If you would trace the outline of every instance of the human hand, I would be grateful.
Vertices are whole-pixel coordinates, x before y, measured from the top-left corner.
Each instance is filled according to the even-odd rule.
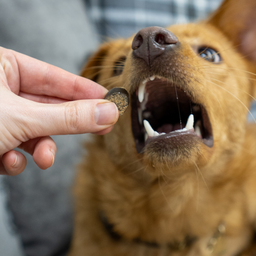
[[[104,134],[110,131],[118,118],[118,111],[115,104],[102,99],[108,91],[105,88],[87,79],[72,74],[56,67],[19,53],[9,50],[0,47],[0,174],[17,175],[25,169],[26,163],[26,158],[22,153],[14,150],[14,148],[18,147],[31,154],[35,162],[41,169],[45,169],[49,167],[53,164],[57,148],[56,145],[49,135],[66,134],[91,133]]]

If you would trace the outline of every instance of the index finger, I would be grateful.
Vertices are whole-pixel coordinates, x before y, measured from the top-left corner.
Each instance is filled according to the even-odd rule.
[[[13,52],[19,69],[20,83],[20,91],[25,93],[39,95],[43,95],[60,98],[68,100],[91,99],[99,99],[104,97],[108,90],[96,83],[90,80],[77,75],[75,75],[62,69],[44,62],[14,51]]]

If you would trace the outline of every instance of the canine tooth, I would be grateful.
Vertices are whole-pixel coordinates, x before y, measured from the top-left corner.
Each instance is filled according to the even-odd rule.
[[[138,108],[138,116],[139,122],[142,126],[142,109],[140,108]]]
[[[146,120],[143,121],[145,129],[148,135],[148,136],[152,137],[156,135],[154,134],[155,132],[148,121]]]
[[[146,84],[145,80],[142,84],[140,84],[138,91],[138,98],[140,103],[142,103],[144,99],[145,90]]]
[[[151,76],[150,79],[152,82],[155,78],[155,76]]]
[[[185,126],[183,129],[175,130],[175,132],[182,132],[187,131],[187,128]]]
[[[154,136],[158,136],[160,134],[158,132],[154,131]]]
[[[203,137],[202,136],[200,125],[200,121],[198,121],[195,126],[195,132],[199,137]]]
[[[196,126],[195,129],[195,133],[200,137],[202,137],[200,128],[198,127],[200,126]]]
[[[194,115],[192,114],[190,114],[188,118],[187,123],[185,127],[187,130],[193,129],[194,121]]]
[[[149,136],[148,135],[146,131],[144,135],[144,140],[146,141],[147,140]]]

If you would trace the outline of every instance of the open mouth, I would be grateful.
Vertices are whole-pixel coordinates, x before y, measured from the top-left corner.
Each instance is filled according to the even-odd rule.
[[[141,83],[135,92],[131,95],[132,109],[132,130],[136,145],[137,152],[142,153],[146,144],[157,140],[169,140],[174,137],[186,135],[197,136],[201,139],[203,143],[209,147],[213,147],[213,139],[212,128],[206,109],[200,104],[193,102],[189,94],[177,86],[173,83],[162,77],[152,76]]]

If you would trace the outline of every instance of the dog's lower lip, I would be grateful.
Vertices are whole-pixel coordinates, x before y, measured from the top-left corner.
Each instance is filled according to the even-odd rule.
[[[206,146],[211,147],[213,146],[213,138],[211,137],[207,139],[205,139],[199,138],[199,137],[194,131],[194,129],[189,129],[191,130],[186,130],[174,131],[170,133],[157,136],[153,137],[149,137],[145,142],[145,147],[149,145],[155,143],[153,144],[159,143],[164,144],[162,143],[168,144],[170,145],[175,144],[174,147],[176,147],[179,142],[183,143],[184,142],[183,137],[186,137],[187,142],[190,138],[192,144],[193,143],[198,142],[200,141],[206,145]],[[143,153],[145,151],[143,150],[139,153]],[[170,147],[170,151],[172,149],[171,145]]]

